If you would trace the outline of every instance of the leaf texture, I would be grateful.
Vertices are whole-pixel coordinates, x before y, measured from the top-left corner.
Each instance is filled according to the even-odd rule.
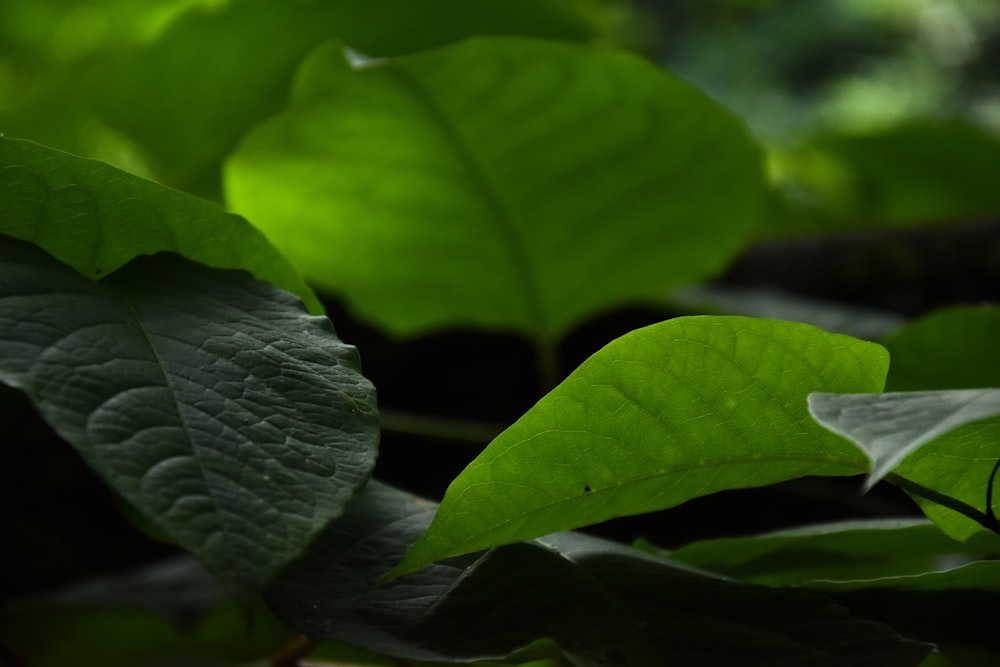
[[[888,362],[886,351],[877,345],[795,323],[737,317],[704,317],[678,318],[629,333],[600,350],[488,446],[449,486],[434,524],[394,573],[398,575],[444,558],[623,516],[662,509],[717,491],[765,485],[807,475],[850,475],[866,469],[862,454],[817,426],[807,412],[806,395],[821,387],[882,387]]]
[[[338,515],[373,468],[377,442],[375,395],[371,385],[360,373],[356,349],[339,341],[327,319],[308,315],[296,297],[242,273],[210,269],[175,256],[144,257],[96,284],[27,243],[0,237],[0,380],[25,392],[45,419],[115,489],[200,560],[236,593],[256,593],[280,567],[298,555],[329,521]]]

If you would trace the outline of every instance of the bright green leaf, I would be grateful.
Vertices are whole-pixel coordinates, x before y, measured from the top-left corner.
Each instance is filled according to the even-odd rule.
[[[316,51],[301,68],[290,109],[251,132],[226,167],[226,192],[231,207],[250,216],[316,285],[344,296],[356,313],[400,335],[446,325],[465,324],[515,330],[542,341],[553,341],[579,320],[624,301],[663,300],[666,288],[700,279],[723,267],[757,225],[763,195],[759,152],[739,120],[689,85],[636,56],[551,42],[496,38],[471,40],[442,49],[394,59],[357,60],[331,44]]]
[[[746,581],[780,586],[800,585],[811,580],[856,580],[924,573],[954,566],[985,554],[989,548],[996,550],[999,544],[964,544],[951,539],[932,523],[922,519],[876,519],[834,522],[794,529],[778,531],[750,537],[709,539],[696,542],[669,552],[670,559]]]
[[[0,381],[23,390],[50,425],[111,485],[237,593],[253,593],[307,545],[329,521],[337,516],[373,468],[377,441],[374,389],[360,374],[356,349],[338,341],[327,319],[308,315],[295,297],[243,273],[214,270],[171,255],[140,259],[98,283],[86,278],[27,243],[0,237]]]
[[[978,537],[983,533],[1000,534],[1000,524],[995,517],[1000,505],[999,487],[995,472],[1000,455],[1000,417],[992,417],[964,425],[925,444],[900,463],[888,481],[907,490],[928,517],[932,519],[943,531],[955,539],[965,541]]]
[[[1000,386],[1000,354],[995,353],[1000,339],[1000,306],[964,306],[939,310],[910,324],[879,342],[889,350],[892,360],[886,386],[887,391],[901,391],[959,389]]]
[[[439,559],[624,516],[675,506],[687,500],[722,490],[760,486],[808,475],[849,475],[866,469],[862,453],[815,425],[806,408],[806,395],[820,388],[853,387],[876,391],[884,380],[888,358],[882,347],[801,324],[746,318],[705,316],[676,319],[635,331],[601,349],[487,447],[449,487],[434,524],[395,572],[410,572]]]
[[[213,267],[245,269],[258,278],[292,292],[304,300],[314,314],[323,309],[291,265],[246,220],[223,211],[218,206],[152,183],[97,161],[80,158],[29,142],[0,137],[0,233],[29,241],[93,280],[107,276],[137,256],[168,250]]]
[[[866,490],[881,480],[910,455],[928,442],[967,424],[1000,415],[1000,389],[971,389],[965,390],[914,392],[896,392],[877,394],[848,394],[816,393],[809,396],[809,411],[819,424],[857,445],[871,461],[871,470],[865,483]]]
[[[854,618],[822,596],[731,582],[594,537],[568,533],[438,563],[385,585],[376,586],[394,560],[401,556],[426,527],[434,511],[433,504],[372,481],[341,518],[324,532],[305,555],[280,574],[267,590],[267,600],[280,618],[309,636],[339,639],[403,659],[457,662],[505,656],[533,642],[549,641],[566,653],[574,665],[628,664],[637,667],[732,664],[732,655],[740,656],[739,665],[916,665],[927,648],[902,639],[888,628]]]

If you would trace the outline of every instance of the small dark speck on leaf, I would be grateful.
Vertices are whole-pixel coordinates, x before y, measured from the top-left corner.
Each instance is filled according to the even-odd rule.
[[[592,490],[589,484],[584,486],[584,492],[586,493],[590,493]]]

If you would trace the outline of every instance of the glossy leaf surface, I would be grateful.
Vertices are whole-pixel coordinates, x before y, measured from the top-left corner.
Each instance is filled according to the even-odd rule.
[[[855,619],[821,596],[725,581],[597,538],[568,533],[437,563],[424,570],[376,587],[393,560],[401,556],[429,523],[434,505],[376,482],[370,482],[343,516],[323,533],[306,555],[283,572],[268,588],[267,599],[280,618],[309,636],[340,639],[408,660],[461,661],[504,656],[538,640],[552,641],[578,665],[626,664],[639,667],[669,664],[768,665],[917,665],[927,648],[901,639],[885,627]]]
[[[0,237],[0,380],[25,392],[43,417],[117,491],[175,540],[194,554],[235,593],[255,593],[284,564],[294,558],[343,507],[366,480],[374,463],[377,440],[374,388],[360,374],[356,349],[338,341],[327,319],[308,315],[296,297],[241,273],[213,270],[173,256],[142,258],[96,284],[27,243]]]
[[[98,161],[85,159],[25,141],[0,137],[0,199],[3,203],[0,233],[29,241],[86,276],[95,280],[109,275],[137,256],[168,250],[213,267],[243,269],[262,279],[298,295],[315,314],[323,309],[292,266],[270,245],[260,232],[239,216],[228,214],[215,205],[150,182]]]
[[[289,110],[252,131],[226,166],[227,202],[253,219],[317,286],[345,297],[355,312],[396,334],[413,334],[436,327],[460,324],[515,330],[542,341],[554,340],[585,317],[627,301],[662,300],[666,288],[699,279],[720,269],[743,244],[758,222],[763,193],[759,153],[740,121],[688,84],[634,56],[538,40],[493,38],[471,40],[433,51],[394,59],[358,60],[333,43],[316,50],[300,70]]]
[[[745,317],[682,317],[631,332],[600,350],[489,445],[450,486],[433,525],[396,572],[413,571],[435,560],[618,517],[666,508],[720,490],[760,486],[807,475],[848,475],[864,471],[864,455],[817,426],[807,412],[806,395],[820,387],[881,387],[888,359],[880,346],[798,324]]]
[[[817,393],[809,396],[809,410],[818,423],[856,444],[871,461],[871,471],[865,483],[866,490],[881,480],[905,459],[926,444],[965,425],[992,417],[1000,416],[1000,389],[969,389],[965,390],[914,392],[894,392],[879,394],[845,394]]]

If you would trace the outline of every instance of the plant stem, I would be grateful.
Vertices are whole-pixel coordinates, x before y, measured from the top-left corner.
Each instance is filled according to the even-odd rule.
[[[312,639],[303,635],[298,635],[270,659],[268,667],[299,667],[300,660],[308,655],[318,647],[320,640]]]
[[[992,512],[983,512],[959,500],[928,488],[890,472],[886,477],[886,480],[907,492],[926,499],[953,510],[975,521],[985,528],[1000,535],[1000,523]]]

